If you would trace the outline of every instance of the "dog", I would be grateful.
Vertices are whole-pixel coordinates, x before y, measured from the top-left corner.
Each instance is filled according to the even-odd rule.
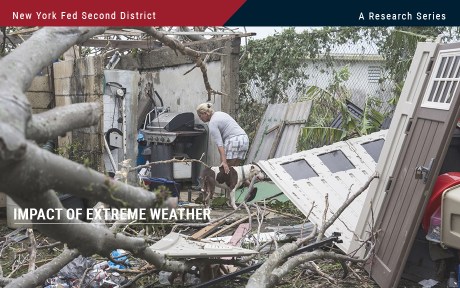
[[[207,166],[201,173],[202,192],[203,196],[203,202],[206,207],[210,207],[209,206],[214,194],[216,186],[225,190],[225,195],[227,199],[227,204],[236,210],[237,208],[235,201],[235,191],[244,183],[252,180],[254,176],[259,180],[263,180],[265,175],[257,165],[253,164],[247,164],[247,165],[231,167],[229,173],[227,174],[222,166],[218,167],[216,166],[208,168]]]

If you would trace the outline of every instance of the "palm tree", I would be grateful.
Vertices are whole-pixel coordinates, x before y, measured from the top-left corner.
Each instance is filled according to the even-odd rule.
[[[305,98],[313,101],[313,109],[306,127],[302,128],[297,147],[298,151],[306,150],[331,144],[335,142],[344,140],[369,134],[380,130],[383,122],[389,113],[381,113],[377,108],[383,103],[380,99],[373,97],[367,97],[362,112],[362,116],[358,117],[350,111],[349,107],[354,104],[348,101],[348,93],[341,85],[336,85],[331,92],[316,86],[312,86],[307,90]],[[341,122],[340,125],[331,125],[332,121],[340,113],[340,121],[333,122]]]

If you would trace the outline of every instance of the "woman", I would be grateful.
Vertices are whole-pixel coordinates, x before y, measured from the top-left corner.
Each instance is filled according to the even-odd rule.
[[[212,138],[217,145],[220,156],[221,164],[227,174],[230,170],[229,167],[234,166],[241,166],[245,158],[249,148],[249,138],[245,132],[231,116],[224,112],[218,111],[213,111],[211,103],[201,103],[196,109],[199,118],[204,122],[209,122],[209,130]]]

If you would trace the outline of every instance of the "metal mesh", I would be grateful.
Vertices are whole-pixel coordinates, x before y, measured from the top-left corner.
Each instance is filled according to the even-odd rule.
[[[315,59],[305,59],[307,64],[303,71],[304,78],[294,83],[293,83],[279,95],[278,94],[275,103],[290,103],[304,100],[306,98],[305,93],[309,86],[316,86],[330,91],[331,86],[340,71],[348,70],[349,75],[348,79],[340,83],[346,92],[349,100],[359,107],[363,108],[367,97],[376,97],[382,100],[383,104],[380,110],[384,112],[388,107],[387,101],[392,98],[393,83],[387,79],[387,73],[385,70],[385,61],[378,53],[377,47],[371,43],[367,43],[364,45],[341,45],[334,48],[332,53],[326,57],[322,55]],[[251,97],[257,102],[267,104],[268,101],[264,94],[261,83],[257,83],[257,80],[254,80],[248,85]]]

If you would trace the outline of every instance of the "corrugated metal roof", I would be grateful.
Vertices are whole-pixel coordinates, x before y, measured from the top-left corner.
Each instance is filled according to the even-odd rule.
[[[311,101],[304,101],[306,102],[271,104],[267,108],[260,124],[257,132],[249,151],[246,163],[256,162],[260,160],[266,160],[275,157],[279,157],[291,154],[296,152],[297,141],[301,127],[304,127],[310,113],[311,105]]]

